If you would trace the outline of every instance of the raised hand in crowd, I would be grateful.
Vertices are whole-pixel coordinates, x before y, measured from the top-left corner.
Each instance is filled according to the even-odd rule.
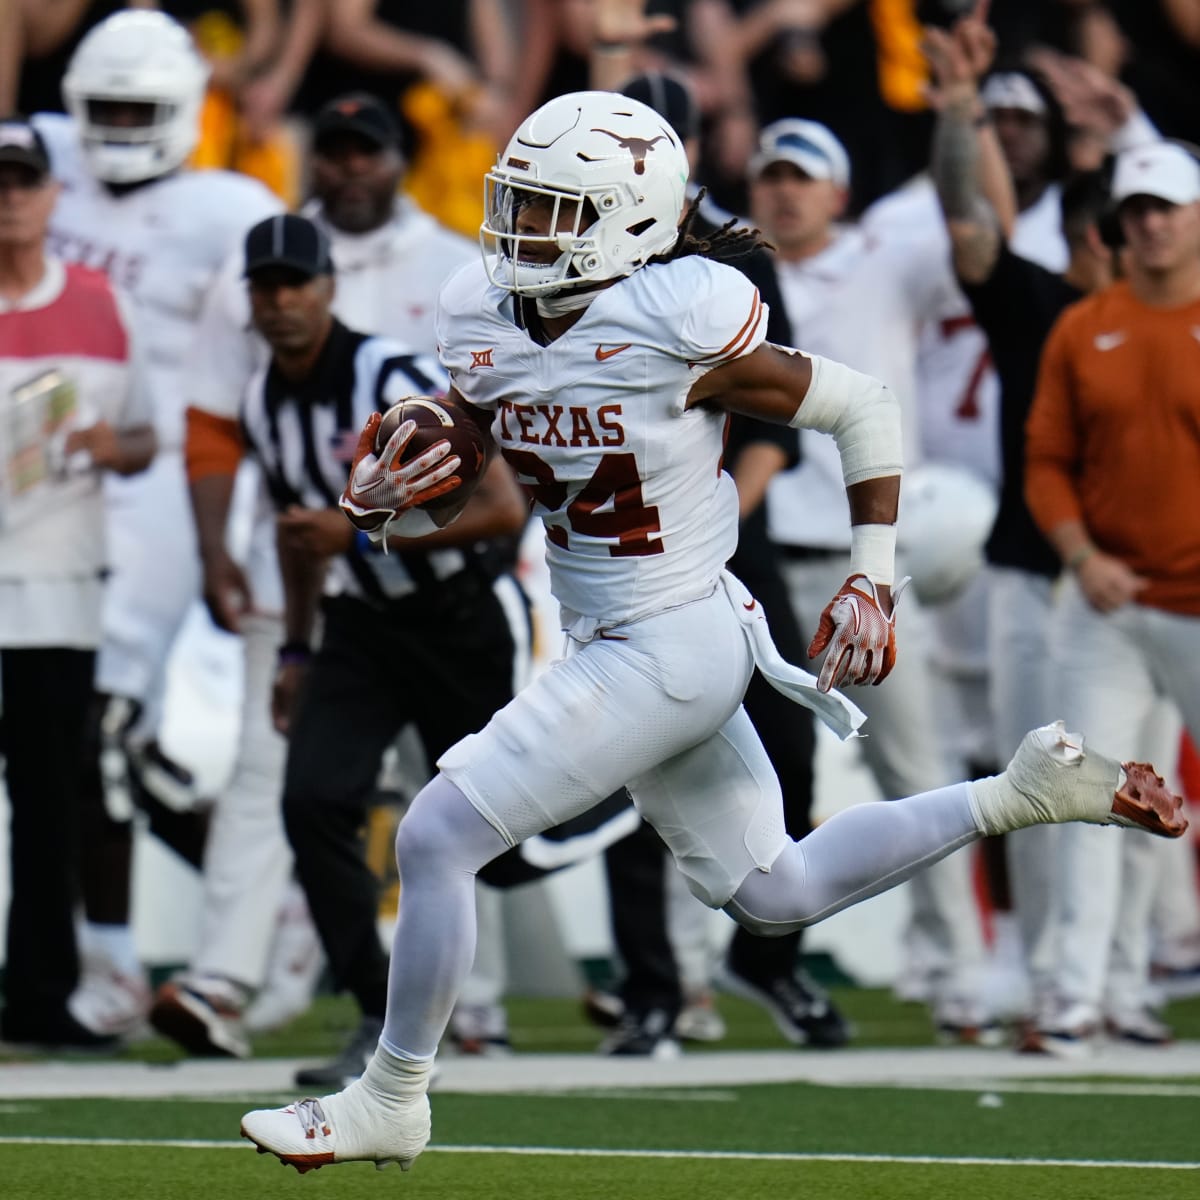
[[[669,14],[646,14],[646,0],[595,0],[593,20],[593,36],[599,46],[622,46],[641,43],[656,35],[673,31],[677,24],[675,17]]]
[[[1072,164],[1076,170],[1095,169],[1114,146],[1114,136],[1127,127],[1140,111],[1135,93],[1115,77],[1084,59],[1062,54],[1048,47],[1035,47],[1025,56],[1030,65],[1040,73],[1063,107],[1065,119],[1072,130],[1070,148]]]
[[[989,0],[978,0],[973,9],[958,20],[949,32],[932,25],[925,29],[921,47],[930,68],[931,78],[925,94],[931,108],[941,111],[949,107],[970,106],[974,117],[978,101],[977,83],[991,69],[996,49],[996,36],[987,23]]]

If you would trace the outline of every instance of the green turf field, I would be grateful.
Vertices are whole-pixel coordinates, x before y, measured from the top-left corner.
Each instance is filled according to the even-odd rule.
[[[464,1095],[439,1092],[434,1098],[434,1143],[409,1174],[356,1164],[299,1175],[237,1141],[238,1117],[257,1100],[249,1096],[155,1099],[6,1099],[0,1062],[0,1196],[5,1200],[53,1200],[70,1197],[224,1200],[405,1195],[418,1200],[605,1198],[624,1200],[754,1200],[758,1198],[965,1198],[969,1200],[1167,1200],[1200,1199],[1200,1079],[1102,1079],[1102,1058],[1093,1081],[902,1087],[795,1084],[654,1089],[598,1089],[557,1094]],[[567,1001],[523,1001],[510,1007],[517,1051],[590,1051],[597,1037]],[[847,990],[836,997],[857,1022],[859,1045],[919,1045],[930,1041],[922,1010],[895,1004],[883,993]],[[300,1024],[260,1045],[261,1052],[320,1054],[336,1044],[352,1018],[346,1004],[325,999]],[[783,1048],[763,1014],[748,1005],[722,1000],[731,1032],[718,1049]],[[1200,1001],[1189,1001],[1168,1013],[1181,1037],[1200,1036]],[[156,1063],[175,1057],[165,1043],[150,1042],[124,1052]]]

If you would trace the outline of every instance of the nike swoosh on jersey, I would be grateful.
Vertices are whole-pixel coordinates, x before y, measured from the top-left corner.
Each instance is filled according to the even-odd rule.
[[[1125,342],[1127,335],[1122,330],[1108,333],[1097,334],[1094,339],[1094,344],[1097,349],[1103,352],[1113,350]]]
[[[597,345],[595,356],[597,361],[604,361],[630,348],[633,343],[627,343],[605,350],[602,345]]]

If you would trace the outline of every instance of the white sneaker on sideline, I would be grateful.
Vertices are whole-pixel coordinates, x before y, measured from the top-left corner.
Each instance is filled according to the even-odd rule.
[[[371,1161],[380,1168],[393,1161],[406,1171],[428,1143],[431,1129],[430,1105],[425,1094],[384,1104],[373,1099],[360,1082],[343,1091],[319,1099],[307,1098],[281,1109],[251,1111],[242,1118],[241,1134],[256,1145],[260,1153],[270,1153],[303,1173],[326,1165],[351,1161]]]
[[[152,998],[148,978],[144,970],[135,975],[122,972],[102,956],[84,955],[82,963],[80,982],[67,1001],[67,1009],[73,1019],[98,1036],[128,1038],[145,1032]]]
[[[220,1056],[248,1058],[252,1050],[242,1022],[241,1016],[245,991],[231,981],[216,976],[196,976],[183,973],[159,987],[149,1014],[150,1022],[158,1032],[172,1039],[193,1055],[205,1057]]]
[[[675,1037],[682,1041],[709,1043],[718,1042],[726,1035],[726,1023],[717,1008],[711,991],[702,991],[685,996],[685,1005],[676,1019],[674,1031]]]
[[[1079,1002],[1063,1002],[1059,1001],[1053,1013],[1042,1016],[1036,1029],[1031,1031],[1018,1046],[1019,1052],[1041,1054],[1075,1060],[1088,1057],[1095,1053],[1101,1028],[1099,1014],[1095,1006]]]
[[[508,1033],[507,1013],[503,1005],[493,1004],[470,1005],[459,1003],[454,1008],[447,1031],[448,1040],[459,1054],[489,1057],[503,1057],[511,1054],[511,1045]]]
[[[1105,1021],[1105,1032],[1110,1040],[1142,1046],[1167,1046],[1173,1042],[1173,1030],[1146,1007],[1108,1012]]]

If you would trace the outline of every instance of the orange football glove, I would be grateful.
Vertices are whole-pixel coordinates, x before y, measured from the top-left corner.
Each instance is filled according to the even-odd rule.
[[[895,631],[895,606],[900,594],[908,581],[904,579],[894,593],[891,616],[886,616],[880,605],[876,585],[864,574],[856,574],[849,577],[821,615],[817,631],[808,648],[808,657],[813,658],[828,650],[818,678],[818,689],[825,692],[844,684],[878,684],[890,673],[896,658]]]
[[[416,422],[407,421],[398,426],[379,456],[374,451],[375,436],[381,421],[380,413],[372,413],[362,431],[351,467],[349,481],[338,504],[357,528],[370,532],[386,528],[396,516],[413,506],[441,496],[459,486],[461,479],[454,474],[462,461],[452,453],[449,441],[440,441],[409,462],[392,466],[416,432]]]

